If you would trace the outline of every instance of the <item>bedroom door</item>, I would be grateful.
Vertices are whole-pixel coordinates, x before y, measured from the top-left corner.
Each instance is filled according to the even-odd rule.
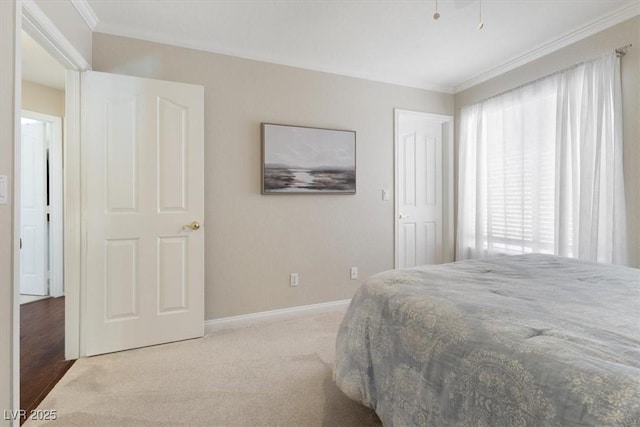
[[[453,117],[401,110],[396,110],[395,115],[396,134],[395,143],[396,178],[395,198],[396,202],[395,243],[395,268],[407,268],[419,265],[449,262],[453,260],[453,231],[452,210],[453,203],[452,170]]]
[[[47,253],[48,235],[47,231],[46,156],[46,126],[44,122],[22,118],[21,129],[21,201],[20,232],[21,243],[20,262],[21,275],[20,284],[20,294],[48,296],[47,259]]]
[[[204,334],[204,236],[201,224],[204,212],[203,192],[204,184],[203,153],[204,89],[200,86],[94,72],[82,73],[81,125],[83,158],[82,185],[85,258],[83,265],[83,281],[84,297],[81,310],[81,355],[86,356],[198,337]]]

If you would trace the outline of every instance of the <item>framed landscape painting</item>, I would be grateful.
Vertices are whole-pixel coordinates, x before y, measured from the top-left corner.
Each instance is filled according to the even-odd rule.
[[[356,194],[356,131],[326,129],[262,123],[262,194],[312,194],[316,193],[347,194]]]

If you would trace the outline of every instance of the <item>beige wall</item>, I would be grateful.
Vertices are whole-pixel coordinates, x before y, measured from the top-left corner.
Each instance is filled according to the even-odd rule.
[[[50,115],[60,117],[64,117],[65,113],[65,93],[63,91],[45,86],[32,82],[22,80],[22,109],[26,110]]]
[[[633,46],[622,60],[622,75],[624,138],[624,159],[626,194],[629,221],[628,232],[630,237],[632,264],[636,267],[640,267],[640,166],[640,112],[639,108],[640,90],[640,17],[633,18],[516,69],[459,93],[455,95],[456,123],[460,108],[562,69],[577,63],[594,57],[605,51],[632,44]]]
[[[206,318],[210,319],[350,298],[361,281],[349,281],[349,267],[358,266],[361,278],[393,267],[393,202],[381,200],[381,189],[393,190],[393,109],[398,108],[453,115],[453,96],[449,95],[220,55],[96,33],[93,40],[93,70],[199,84],[205,86],[206,254]],[[260,122],[267,122],[355,130],[357,134],[357,195],[292,195],[266,196],[260,194]],[[300,286],[288,287],[289,272],[300,273]]]

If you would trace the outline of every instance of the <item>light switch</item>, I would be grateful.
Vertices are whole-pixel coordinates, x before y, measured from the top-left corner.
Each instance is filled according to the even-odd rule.
[[[8,202],[8,183],[7,185],[8,180],[6,175],[0,175],[0,204],[7,204]]]
[[[299,277],[298,273],[291,273],[290,276],[290,286],[294,287],[299,285]]]
[[[382,200],[385,201],[389,201],[390,199],[390,195],[388,190],[384,189],[382,191]]]

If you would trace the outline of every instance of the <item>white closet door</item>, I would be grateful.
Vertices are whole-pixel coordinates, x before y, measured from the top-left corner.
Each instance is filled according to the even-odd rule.
[[[446,116],[440,116],[421,113],[399,111],[396,116],[396,198],[397,202],[396,235],[396,268],[406,268],[426,264],[434,264],[452,261],[450,246],[451,237],[448,229],[451,222],[449,204],[452,196],[449,192],[450,150],[444,144],[450,142],[448,128],[451,118]]]

